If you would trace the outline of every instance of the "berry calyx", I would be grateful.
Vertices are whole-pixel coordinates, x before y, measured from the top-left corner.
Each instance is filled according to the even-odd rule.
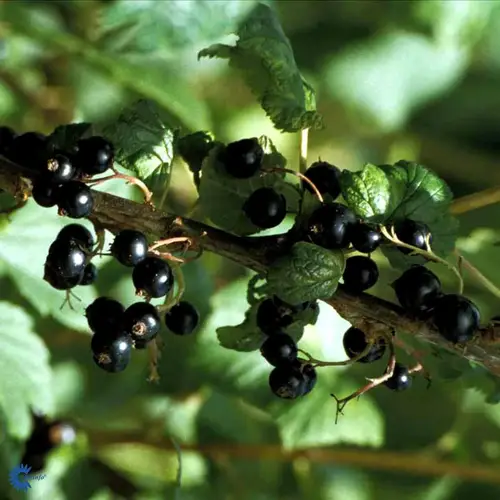
[[[458,343],[462,344],[467,342],[473,338],[475,330],[479,327],[480,321],[480,314],[478,309],[474,303],[462,295],[453,294],[442,295],[436,302],[433,314],[433,319],[436,327],[444,338],[453,343]]]
[[[34,200],[38,205],[43,207],[48,208],[52,207],[56,205],[58,200],[59,186],[49,181],[45,180],[39,178],[33,182],[32,195]]]
[[[288,335],[284,333],[277,333],[268,337],[262,345],[260,351],[263,357],[273,366],[280,366],[284,364],[289,364],[293,362],[297,359],[298,350],[295,341]]]
[[[82,286],[86,286],[91,285],[96,281],[98,275],[98,271],[96,266],[92,263],[88,263],[85,267],[82,276],[81,280],[79,284]]]
[[[382,237],[381,233],[373,228],[369,225],[360,222],[350,227],[349,238],[353,248],[360,252],[369,254],[375,251],[380,245],[382,241]]]
[[[311,241],[319,246],[329,249],[335,249],[346,248],[349,244],[349,230],[352,225],[356,223],[356,217],[352,211],[347,207],[338,203],[323,205],[314,211],[311,215],[308,221],[308,234]]]
[[[168,329],[173,333],[179,335],[188,335],[194,332],[199,322],[199,314],[195,307],[190,303],[186,301],[181,301],[170,309],[165,315],[165,323]]]
[[[111,246],[111,254],[122,264],[129,267],[133,267],[146,258],[148,251],[148,243],[144,234],[138,231],[126,229],[119,232],[116,236]]]
[[[304,174],[316,187],[321,194],[329,194],[334,200],[341,194],[340,177],[340,169],[329,163],[320,161],[314,163],[308,168]],[[306,182],[302,180],[302,186],[311,193],[314,193],[312,187]]]
[[[45,265],[50,268],[62,278],[73,278],[80,275],[84,270],[86,263],[86,255],[78,246],[75,242],[56,240],[51,245],[46,260]]]
[[[138,295],[146,295],[153,298],[157,298],[165,296],[171,289],[174,283],[174,279],[172,270],[170,266],[166,261],[154,256],[148,256],[134,267],[132,274],[132,280]]]
[[[46,162],[46,168],[42,175],[44,179],[55,184],[59,184],[68,182],[74,178],[76,174],[76,169],[68,158],[61,154],[56,154]]]
[[[77,181],[69,181],[69,182],[62,184],[58,192],[58,206],[62,214],[75,219],[86,217],[91,214],[94,204],[93,196],[90,188],[84,183]]]
[[[106,172],[112,165],[114,157],[114,147],[112,143],[99,135],[79,140],[77,146],[77,152],[75,156],[75,162],[79,170],[83,173],[90,176]]]
[[[417,248],[425,250],[426,248],[426,239],[429,238],[429,244],[432,244],[432,236],[427,225],[423,223],[414,221],[410,219],[406,219],[395,224],[394,229],[397,236],[402,242]],[[399,251],[405,254],[411,253],[411,250],[403,247],[397,247]]]
[[[108,297],[99,297],[92,302],[86,309],[85,313],[89,327],[94,332],[98,331],[102,332],[115,330],[120,326],[125,309],[119,301]]]
[[[379,275],[378,266],[373,260],[365,256],[355,256],[347,259],[343,276],[344,288],[350,292],[359,293],[372,287],[377,282]]]
[[[96,241],[93,235],[85,226],[76,223],[72,223],[67,225],[63,228],[59,232],[56,239],[63,241],[73,241],[77,243],[83,250],[87,251],[91,251],[96,242]]]
[[[278,193],[273,188],[260,188],[252,193],[244,204],[243,209],[250,221],[257,227],[264,229],[275,227],[283,221],[286,215],[286,200],[284,196]]]
[[[351,327],[344,333],[343,340],[343,345],[346,353],[349,358],[352,359],[363,353],[369,344],[364,332],[357,328]],[[386,341],[382,338],[377,338],[372,341],[369,351],[361,358],[357,360],[357,362],[364,363],[371,363],[377,361],[384,355],[386,347]]]
[[[0,126],[0,155],[6,155],[10,148],[13,142],[17,135],[13,129],[9,127],[5,126]]]
[[[131,335],[133,341],[139,340],[147,342],[153,339],[158,333],[160,329],[161,323],[160,317],[155,306],[145,302],[137,302],[128,307],[123,314],[122,327],[125,332]]]
[[[404,272],[392,285],[399,302],[404,309],[409,312],[416,315],[421,315],[429,311],[433,306],[437,298],[442,294],[441,289],[441,283],[438,277],[431,271],[423,266],[413,266]]]
[[[269,385],[273,394],[283,399],[295,399],[305,394],[306,387],[306,381],[302,372],[295,366],[291,364],[286,364],[274,368],[269,375]]]
[[[412,378],[407,367],[401,364],[396,363],[394,369],[393,375],[386,381],[384,383],[385,386],[394,391],[402,391],[408,389],[412,386]]]
[[[128,365],[131,359],[132,341],[130,335],[120,332],[111,333],[107,332],[103,333],[98,331],[93,336],[91,342],[91,347],[94,361],[98,367],[110,373],[115,373],[123,371]]]
[[[220,153],[219,158],[226,171],[230,176],[241,179],[249,178],[256,174],[261,167],[264,156],[264,152],[259,143],[257,138],[250,138],[233,142],[227,145]]]

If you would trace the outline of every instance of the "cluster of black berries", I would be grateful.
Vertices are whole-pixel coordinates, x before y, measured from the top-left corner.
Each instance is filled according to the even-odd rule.
[[[87,217],[91,213],[94,203],[92,192],[85,182],[95,175],[104,173],[112,166],[114,158],[114,146],[103,137],[95,136],[79,140],[75,146],[69,151],[65,151],[54,148],[47,136],[36,132],[29,132],[18,135],[11,129],[7,127],[0,127],[0,154],[12,161],[39,174],[34,181],[32,195],[36,203],[43,207],[52,207],[57,205],[61,214],[73,218]]]
[[[243,179],[247,179],[257,174],[262,166],[264,156],[264,152],[256,138],[250,138],[230,143],[221,150],[218,159],[224,167],[226,172],[234,178]],[[252,193],[243,205],[243,211],[252,224],[262,229],[268,229],[278,226],[285,218],[287,211],[286,200],[284,196],[272,188],[263,187],[256,190]]]
[[[433,321],[436,327],[443,337],[453,343],[463,344],[471,340],[480,323],[480,314],[475,304],[464,296],[457,294],[443,294],[440,280],[434,273],[424,266],[413,266],[404,272],[393,284],[396,295],[402,307],[415,317]]]
[[[34,427],[31,435],[26,443],[21,463],[31,467],[31,473],[35,473],[44,469],[47,456],[50,451],[62,445],[74,443],[76,436],[76,432],[72,424],[68,422],[60,420],[50,421],[46,417],[39,415],[33,415]]]
[[[307,394],[313,390],[317,380],[317,374],[315,368],[304,360],[298,358],[298,348],[294,340],[287,334],[282,331],[294,322],[297,314],[308,308],[318,308],[317,302],[309,303],[309,302],[296,306],[289,305],[275,296],[263,301],[259,306],[256,317],[257,327],[268,336],[261,347],[261,355],[275,368],[270,372],[269,383],[272,392],[280,398],[289,399],[294,399]]]

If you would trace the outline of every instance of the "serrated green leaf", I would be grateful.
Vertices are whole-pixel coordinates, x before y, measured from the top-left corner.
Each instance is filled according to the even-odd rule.
[[[238,40],[235,46],[219,44],[213,45],[199,52],[198,57],[213,57],[229,59],[230,65],[241,71],[247,83],[258,99],[265,112],[273,122],[276,128],[285,132],[293,132],[307,128],[321,128],[323,119],[316,111],[314,93],[312,87],[304,81],[297,67],[290,42],[284,33],[276,14],[269,6],[259,3],[237,29]]]
[[[46,347],[39,337],[32,332],[33,324],[26,312],[18,307],[6,302],[0,302],[0,316],[2,320],[0,327],[0,405],[5,415],[8,433],[19,439],[25,439],[29,434],[32,425],[30,408],[36,409],[44,413],[51,413],[53,409],[53,401],[51,387],[51,372],[49,362],[49,353]]]
[[[236,179],[227,174],[223,166],[218,160],[221,144],[212,149],[203,163],[198,202],[200,211],[214,224],[227,231],[240,235],[247,235],[256,233],[262,230],[251,223],[243,211],[243,205],[251,194],[256,190],[263,187],[271,187],[276,188],[283,183],[284,173],[278,172],[267,173],[262,176],[260,172],[248,179]],[[286,160],[275,148],[269,138],[263,136],[258,140],[265,152],[263,168],[274,167],[282,167],[286,166]]]
[[[191,172],[196,173],[200,171],[204,160],[208,155],[210,151],[215,145],[213,138],[208,132],[200,131],[180,137],[175,141],[174,146],[176,153],[180,155],[187,164]]]
[[[26,206],[11,215],[11,222],[1,231],[0,259],[6,265],[5,272],[17,286],[20,292],[24,297],[42,316],[49,315],[67,327],[88,332],[88,327],[84,312],[85,307],[97,297],[94,286],[76,287],[75,292],[81,301],[73,300],[72,304],[74,309],[70,310],[67,305],[62,310],[61,307],[65,299],[65,293],[54,289],[43,280],[44,264],[50,245],[57,235],[60,229],[70,222],[68,218],[58,217],[56,210],[39,207],[33,200],[29,200]]]
[[[331,251],[306,242],[300,242],[295,244],[287,255],[278,259],[270,268],[267,275],[267,282],[269,286],[269,293],[276,295],[285,302],[292,304],[297,304],[318,299],[326,299],[332,296],[336,290],[345,266],[344,254],[340,251]]]
[[[59,126],[50,134],[49,139],[50,145],[58,149],[69,151],[75,146],[80,139],[93,135],[93,127],[91,123],[81,122],[83,123],[73,123]]]

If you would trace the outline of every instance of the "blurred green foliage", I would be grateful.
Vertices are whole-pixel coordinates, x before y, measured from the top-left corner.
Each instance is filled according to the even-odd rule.
[[[498,499],[498,486],[457,477],[410,473],[432,458],[500,468],[500,407],[486,404],[484,395],[491,395],[495,382],[457,357],[431,358],[429,367],[437,379],[430,391],[419,378],[410,392],[395,395],[381,388],[348,405],[337,426],[330,392],[346,394],[384,366],[323,369],[312,395],[296,403],[276,400],[266,387],[269,368],[256,352],[238,352],[221,348],[215,329],[243,322],[246,309],[248,272],[211,254],[185,266],[186,296],[201,310],[202,326],[195,338],[176,338],[165,331],[159,385],[147,383],[147,353],[138,352],[127,372],[114,376],[99,372],[91,360],[84,308],[96,295],[111,295],[129,305],[135,298],[128,271],[108,258],[101,259],[98,284],[79,291],[74,311],[59,308],[64,298],[40,279],[48,246],[63,223],[52,209],[41,209],[30,203],[20,211],[0,219],[0,441],[0,498],[65,500],[133,498],[153,500],[168,498],[194,499],[429,500]],[[365,163],[381,164],[408,158],[432,168],[459,196],[499,183],[500,119],[500,4],[494,1],[452,0],[323,2],[298,0],[271,2],[292,45],[298,69],[316,90],[317,109],[323,116],[325,129],[311,132],[309,158],[322,158],[355,172]],[[48,133],[70,121],[112,125],[123,110],[138,99],[153,100],[161,111],[156,130],[145,130],[135,119],[134,139],[152,146],[160,135],[166,146],[140,158],[140,167],[156,177],[160,189],[170,183],[165,208],[182,214],[195,213],[196,190],[184,163],[171,157],[170,132],[211,131],[220,142],[266,134],[293,168],[297,168],[298,136],[278,132],[252,95],[244,77],[222,61],[196,58],[199,51],[217,42],[235,43],[230,34],[255,4],[252,0],[210,0],[20,1],[0,3],[0,121],[20,131],[37,130]],[[27,406],[31,404],[53,416],[73,419],[82,430],[77,444],[52,453],[45,481],[36,482],[24,497],[8,485],[7,470],[20,461],[22,442],[30,433]],[[458,249],[495,283],[500,284],[496,242],[500,240],[500,207],[493,206],[460,216]],[[344,357],[341,341],[347,323],[323,303],[317,323],[307,328],[300,346],[322,359],[339,360]],[[324,461],[308,458],[277,460],[272,451],[287,448],[327,446],[332,458]],[[480,306],[484,319],[498,313],[498,301],[470,279],[465,292]],[[394,301],[389,284],[398,274],[378,255],[382,278],[372,293]],[[385,452],[398,452],[402,463],[411,452],[420,453],[406,473],[397,463],[379,471]],[[136,200],[138,194],[117,181],[100,188]],[[182,448],[182,489],[176,493],[177,456],[169,436]],[[453,275],[438,267],[444,286],[453,291]],[[144,444],[121,442],[128,431],[144,437]],[[136,165],[134,140],[123,157]],[[379,450],[381,458],[369,461],[367,451]],[[350,449],[350,461],[334,453]],[[208,457],[196,449],[213,450]],[[1,197],[2,208],[11,201]]]

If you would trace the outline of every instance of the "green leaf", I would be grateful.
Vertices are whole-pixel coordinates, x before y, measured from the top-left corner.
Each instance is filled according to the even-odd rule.
[[[240,235],[247,235],[256,233],[262,230],[251,223],[243,211],[243,205],[251,194],[256,190],[263,187],[279,188],[284,182],[284,173],[278,172],[267,173],[262,176],[260,172],[248,179],[236,179],[227,174],[223,166],[217,158],[223,145],[216,145],[210,152],[203,163],[198,202],[200,211],[214,224],[227,231]],[[276,167],[284,167],[286,163],[285,159],[276,149],[269,138],[262,136],[258,139],[265,152],[263,168]]]
[[[0,384],[0,406],[6,417],[7,430],[9,434],[19,439],[24,439],[29,435],[32,425],[30,407],[45,413],[51,413],[53,409],[51,373],[49,362],[49,353],[46,347],[39,337],[33,333],[33,325],[26,312],[18,307],[6,302],[0,302],[0,316],[2,320],[0,327],[0,365],[1,369]]]
[[[65,293],[54,289],[43,280],[44,264],[50,245],[57,235],[60,229],[70,222],[67,218],[59,217],[55,208],[50,209],[39,207],[33,200],[29,200],[26,206],[12,214],[10,223],[1,231],[0,260],[6,265],[5,272],[17,286],[20,292],[24,297],[42,316],[49,315],[64,325],[70,328],[84,331],[88,331],[88,327],[84,312],[85,307],[97,297],[94,286],[77,287],[75,291],[81,301],[72,301],[74,310],[70,310],[67,305],[61,310],[61,306],[65,299]],[[84,222],[78,222],[85,225],[89,224]]]
[[[344,252],[327,250],[307,242],[300,242],[295,244],[287,255],[280,258],[270,267],[267,276],[267,282],[269,286],[269,293],[276,295],[281,299],[290,304],[297,304],[318,299],[326,299],[332,296],[336,290],[345,266]]]
[[[163,192],[167,189],[171,173],[171,165],[173,158],[173,149],[174,133],[166,122],[165,117],[161,110],[154,102],[147,100],[140,100],[124,110],[114,122],[104,125],[100,133],[113,142],[116,152],[116,159],[118,163],[131,171],[146,184],[156,197],[161,198]]]
[[[196,173],[200,171],[204,160],[208,155],[210,151],[215,145],[213,138],[208,132],[201,131],[186,135],[177,139],[174,145],[176,151],[187,164],[191,172]]]
[[[276,128],[285,132],[293,132],[307,128],[321,128],[323,119],[316,111],[314,92],[311,86],[302,78],[295,61],[292,47],[282,28],[275,12],[266,4],[258,4],[244,21],[240,25],[237,31],[238,40],[235,46],[219,44],[213,45],[199,52],[198,57],[213,57],[229,59],[231,66],[241,71],[246,82],[257,97],[264,110],[273,122]]]
[[[84,123],[73,123],[59,126],[50,134],[49,139],[50,145],[58,149],[69,151],[75,146],[80,139],[93,135],[93,128],[92,124],[83,122]]]

